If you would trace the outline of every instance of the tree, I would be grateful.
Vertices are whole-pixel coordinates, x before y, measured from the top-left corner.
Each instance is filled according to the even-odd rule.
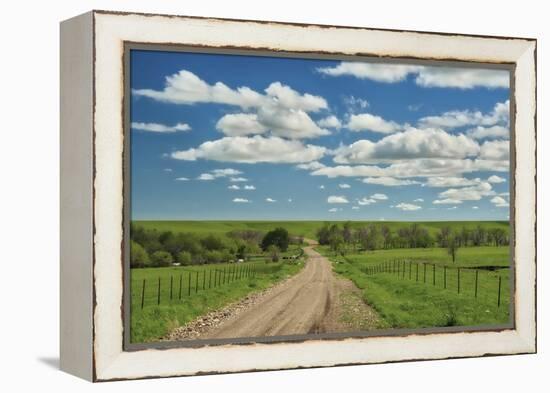
[[[227,233],[227,237],[235,239],[242,240],[248,243],[252,243],[259,244],[264,236],[264,233],[254,230],[248,230],[234,230]]]
[[[374,250],[378,248],[379,242],[379,233],[377,227],[374,225],[370,225],[367,227],[363,227],[359,229],[359,240],[361,247],[365,250]]]
[[[280,251],[278,247],[276,245],[272,244],[266,250],[272,262],[277,262],[279,261]]]
[[[440,228],[440,232],[437,235],[437,240],[440,246],[440,247],[445,248],[448,246],[449,239],[451,232],[451,228],[447,226]]]
[[[177,262],[181,264],[182,265],[191,265],[192,263],[192,258],[191,253],[190,253],[187,251],[182,251],[178,254],[177,258]]]
[[[153,266],[158,267],[164,267],[169,266],[173,263],[173,259],[172,255],[168,252],[164,251],[157,251],[151,255],[151,262]]]
[[[335,254],[341,251],[343,247],[344,243],[344,239],[342,235],[338,232],[335,232],[331,234],[329,241],[330,250],[334,252]]]
[[[473,246],[480,246],[486,243],[487,236],[487,232],[482,226],[478,225],[471,233],[470,235],[472,242]]]
[[[452,262],[455,263],[457,251],[459,247],[459,239],[456,238],[458,237],[454,236],[454,235],[449,237],[447,247],[448,254],[452,256]]]
[[[149,264],[150,260],[147,251],[138,243],[132,240],[131,239],[130,248],[130,267],[143,267]]]
[[[201,238],[201,243],[204,248],[211,251],[213,250],[217,250],[217,251],[221,250],[225,248],[225,245],[221,238],[217,237],[213,235],[209,235],[202,239]]]
[[[290,243],[289,235],[287,230],[283,228],[277,228],[271,231],[266,234],[262,240],[262,245],[261,243],[262,250],[266,251],[270,247],[268,246],[274,245],[278,247],[283,253],[288,249],[289,241]]]
[[[353,231],[351,227],[351,222],[348,221],[344,223],[342,233],[343,239],[345,243],[350,244],[352,243],[353,239]]]
[[[509,241],[507,237],[506,231],[501,228],[494,228],[490,230],[491,237],[493,241],[495,246],[499,246],[504,245],[509,243]]]
[[[236,258],[239,259],[245,260],[247,255],[247,248],[246,244],[241,244],[237,246]]]
[[[386,225],[383,225],[381,228],[381,233],[383,240],[383,248],[385,249],[390,248],[391,240],[391,232],[390,228]]]
[[[330,232],[330,224],[328,223],[324,223],[322,227],[317,230],[317,239],[319,244],[322,245],[327,245],[329,244]]]

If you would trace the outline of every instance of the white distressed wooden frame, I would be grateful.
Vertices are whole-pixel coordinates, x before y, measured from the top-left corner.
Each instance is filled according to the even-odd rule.
[[[94,11],[63,22],[61,26],[61,309],[61,369],[91,381],[279,369],[507,354],[532,353],[536,350],[536,41],[532,39],[503,38],[336,27],[104,12]],[[148,349],[127,352],[123,351],[123,267],[122,260],[123,228],[123,55],[125,42],[198,46],[246,48],[306,53],[332,53],[340,55],[366,55],[393,58],[435,59],[515,64],[514,85],[516,138],[513,148],[516,156],[515,183],[513,226],[515,230],[515,328],[494,332],[462,332],[392,337],[351,338],[340,340],[312,340],[301,343],[281,343],[221,346],[194,348]]]

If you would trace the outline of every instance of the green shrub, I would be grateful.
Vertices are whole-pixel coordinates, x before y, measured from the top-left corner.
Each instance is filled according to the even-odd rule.
[[[173,262],[173,258],[171,254],[165,251],[155,251],[151,256],[151,262],[153,266],[158,267],[163,267],[170,266]]]
[[[131,241],[130,246],[130,267],[143,267],[149,264],[150,262],[149,256],[146,250],[138,243],[134,241]]]
[[[177,262],[181,264],[182,265],[191,265],[192,263],[192,257],[190,253],[186,251],[181,251],[177,256]]]

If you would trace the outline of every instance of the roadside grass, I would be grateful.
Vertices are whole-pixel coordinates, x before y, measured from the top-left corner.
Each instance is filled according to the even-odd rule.
[[[363,299],[374,308],[385,321],[394,328],[416,328],[458,326],[472,326],[502,324],[509,322],[510,314],[510,269],[506,268],[509,249],[505,247],[472,247],[461,249],[458,260],[454,265],[444,254],[447,250],[439,249],[416,249],[382,250],[360,254],[351,254],[344,257],[331,255],[326,247],[318,247],[319,251],[330,258],[335,272],[352,280],[362,292]],[[365,268],[383,265],[386,271],[373,274],[365,274]],[[477,297],[475,297],[475,281],[476,271],[474,267],[479,268]],[[498,307],[498,297],[499,275],[501,279],[501,301]],[[460,293],[459,290],[459,275],[457,267],[460,267]],[[490,266],[492,270],[483,270],[483,266]],[[435,286],[434,283],[434,268],[435,264]],[[399,262],[399,273],[396,271]]]
[[[266,232],[278,227],[282,227],[288,230],[291,235],[296,236],[303,236],[311,239],[315,239],[317,230],[322,227],[325,222],[341,224],[344,221],[175,221],[153,221],[141,220],[132,222],[147,229],[156,229],[160,231],[185,232],[190,232],[198,234],[215,234],[222,235],[233,230],[244,230],[246,229]],[[501,228],[508,231],[510,224],[506,221],[428,221],[424,222],[416,222],[421,226],[426,228],[433,237],[439,232],[440,228],[449,227],[454,230],[459,230],[464,227],[470,230],[475,228],[479,225],[488,230],[494,228]],[[351,227],[354,229],[366,225],[373,225],[380,227],[384,225],[389,227],[392,232],[394,232],[401,228],[411,225],[411,222],[391,221],[351,221]]]
[[[304,264],[302,259],[291,262],[282,262],[274,263],[256,262],[233,264],[199,265],[180,267],[130,269],[131,290],[130,339],[132,343],[156,342],[176,327],[184,325],[199,316],[221,308],[244,297],[250,293],[262,290],[285,278],[293,275],[300,271]],[[254,266],[256,271],[256,275],[238,279],[238,268],[243,271]],[[225,268],[225,283],[214,287],[215,276],[221,282]],[[143,284],[145,279],[145,293],[143,310],[141,307]],[[159,277],[161,282],[160,291],[160,305],[157,305],[158,299],[158,287]],[[180,281],[181,283],[181,299],[180,296]],[[172,291],[170,284],[172,280]]]

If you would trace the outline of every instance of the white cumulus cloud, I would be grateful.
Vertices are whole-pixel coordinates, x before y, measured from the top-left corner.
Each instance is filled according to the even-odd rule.
[[[461,200],[450,198],[445,198],[447,199],[435,200],[434,199],[433,204],[461,204],[462,202]]]
[[[275,201],[277,200],[268,197],[267,199],[266,197],[266,202],[273,203],[277,202]]]
[[[419,70],[420,66],[402,65],[396,65],[384,63],[373,63],[351,62],[343,62],[333,67],[326,67],[318,68],[317,71],[323,74],[331,76],[352,76],[361,79],[370,79],[378,82],[389,83],[394,83],[402,81],[411,73]]]
[[[341,183],[343,184],[339,184],[338,187],[342,189],[348,189],[352,187],[350,185],[346,183]]]
[[[204,159],[227,162],[250,163],[266,162],[273,163],[304,163],[318,160],[325,154],[326,148],[321,146],[307,145],[295,140],[288,140],[277,137],[265,137],[257,135],[253,137],[225,137],[218,140],[205,142],[196,148],[192,148],[187,150],[174,152],[171,154],[172,158],[180,160],[194,161],[198,159]]]
[[[362,179],[363,183],[380,185],[393,187],[394,186],[403,186],[407,185],[420,184],[420,182],[412,180],[403,179],[399,179],[391,177],[369,177]]]
[[[425,184],[426,186],[431,187],[442,188],[453,187],[472,186],[480,183],[480,178],[473,179],[469,179],[462,177],[448,176],[450,177],[432,177],[428,178]]]
[[[439,193],[439,197],[449,200],[468,201],[474,201],[479,200],[483,197],[493,195],[495,194],[490,183],[482,181],[479,184],[472,186],[460,188],[452,188],[445,191]]]
[[[486,180],[489,182],[495,184],[502,183],[506,181],[506,179],[502,177],[496,175],[492,175]]]
[[[406,203],[400,203],[394,206],[397,208],[403,211],[414,211],[422,209],[422,207],[414,204]]]
[[[476,68],[424,66],[395,64],[351,62],[342,62],[336,66],[318,68],[317,71],[323,74],[335,77],[340,76],[352,76],[361,79],[368,79],[384,83],[395,83],[403,81],[410,75],[414,76],[416,84],[423,87],[433,87],[450,88],[469,89],[477,87],[496,88],[509,88],[509,72],[505,70],[484,69]]]
[[[509,128],[505,126],[498,125],[494,125],[489,127],[479,126],[469,130],[467,134],[470,138],[477,139],[508,139],[510,134]]]
[[[376,203],[376,199],[371,198],[367,198],[365,197],[363,198],[358,200],[357,202],[358,204],[363,206],[365,205],[369,205],[375,203]]]
[[[418,160],[424,158],[464,158],[477,155],[480,151],[478,143],[462,134],[454,135],[439,129],[421,129],[411,128],[406,131],[387,136],[375,142],[365,139],[357,141],[348,146],[342,146],[334,151],[334,162],[339,163],[385,163],[399,160],[410,159]]]
[[[330,196],[327,198],[327,202],[330,204],[345,204],[349,203],[348,199],[344,196]]]
[[[272,82],[265,90],[265,94],[259,93],[245,86],[233,89],[221,82],[217,82],[211,85],[193,73],[187,70],[181,70],[175,74],[166,76],[164,90],[142,89],[135,89],[131,92],[136,96],[141,96],[168,103],[189,105],[199,103],[213,103],[237,106],[245,109],[250,108],[258,108],[276,101],[280,106],[307,111],[316,111],[327,108],[327,103],[324,98],[308,94],[301,94],[279,82]]]
[[[509,161],[510,142],[506,140],[496,140],[494,141],[488,141],[482,144],[479,156],[480,159],[488,160],[503,161]]]
[[[239,113],[235,114],[227,114],[217,121],[216,128],[227,136],[243,136],[255,134],[261,134],[266,132],[267,128],[262,125],[258,120],[257,114],[249,113]]]
[[[491,199],[491,203],[492,203],[497,207],[509,207],[509,202],[500,196],[496,196]]]
[[[377,200],[388,200],[388,196],[382,193],[376,193],[372,195],[371,196],[370,198]]]
[[[342,125],[340,121],[336,116],[332,115],[329,116],[324,118],[318,121],[318,125],[321,127],[330,128],[341,129]]]
[[[131,129],[136,130],[151,132],[158,133],[172,133],[180,131],[188,131],[192,129],[188,124],[182,123],[178,123],[173,126],[168,126],[163,124],[155,123],[133,122],[131,124]]]
[[[313,162],[304,163],[296,165],[296,168],[304,170],[315,170],[326,167],[325,166],[325,165],[317,161],[311,161]]]
[[[234,198],[233,201],[235,203],[249,203],[250,201],[248,199],[242,198]]]
[[[221,177],[234,176],[242,174],[242,172],[238,170],[231,168],[225,168],[221,169],[215,169],[210,172],[216,177]]]
[[[456,110],[448,111],[440,115],[422,117],[419,121],[420,126],[425,127],[439,127],[449,129],[458,128],[466,126],[479,126],[482,128],[469,130],[469,134],[474,138],[479,139],[496,134],[503,133],[503,126],[507,126],[509,122],[509,100],[495,104],[491,112],[485,114],[480,111],[462,110]],[[500,128],[485,128],[500,125]],[[508,138],[508,133],[506,132],[504,134]]]
[[[380,133],[393,133],[403,129],[403,126],[393,121],[386,120],[379,116],[367,113],[361,113],[363,114],[351,115],[350,119],[346,126],[349,129],[353,131],[362,131],[366,130],[375,132]]]
[[[197,180],[210,181],[215,179],[216,177],[210,173],[202,173],[204,174],[200,174],[197,178]]]

